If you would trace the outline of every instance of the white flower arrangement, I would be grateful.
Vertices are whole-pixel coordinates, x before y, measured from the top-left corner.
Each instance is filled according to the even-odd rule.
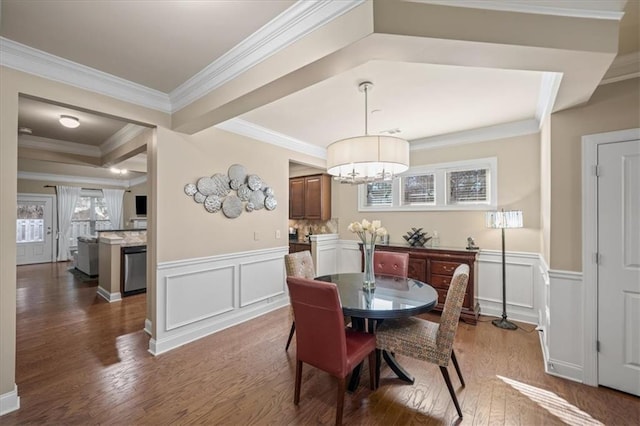
[[[365,247],[369,246],[373,250],[375,246],[375,242],[377,238],[387,235],[387,231],[386,228],[382,227],[380,220],[374,220],[370,222],[364,218],[361,222],[352,222],[348,227],[349,231],[357,234]]]

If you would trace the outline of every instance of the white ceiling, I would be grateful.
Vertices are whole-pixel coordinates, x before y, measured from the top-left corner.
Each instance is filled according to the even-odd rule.
[[[241,111],[236,120],[322,149],[335,140],[364,133],[364,96],[356,89],[359,82],[370,79],[375,85],[369,97],[369,133],[400,129],[398,136],[414,141],[437,136],[517,122],[535,122],[555,98],[558,85],[548,87],[555,74],[537,71],[526,56],[513,56],[501,67],[495,57],[501,50],[474,51],[479,44],[467,44],[452,61],[464,66],[435,64],[428,61],[402,60],[401,55],[377,58],[375,53],[359,64],[308,81],[269,102]],[[240,62],[253,52],[232,56],[250,45],[247,40],[266,34],[275,39],[313,12],[309,2],[263,0],[249,1],[93,1],[49,0],[45,2],[2,0],[0,30],[4,42],[17,42],[57,61],[61,58],[109,74],[170,100],[204,78],[202,72],[217,63],[232,68],[231,56]],[[75,134],[61,129],[55,118],[65,107],[21,99],[19,125],[32,127],[36,136],[98,147],[127,122],[86,111],[80,111],[82,126]],[[556,0],[459,0],[453,1],[411,0],[415,2],[561,16],[598,16],[614,21],[626,3],[622,0]],[[621,40],[620,51],[637,50],[638,9],[636,0],[631,0],[621,27],[629,40]],[[283,29],[278,26],[295,9],[299,19]],[[416,43],[404,45],[410,50],[428,49]],[[469,66],[474,60],[487,66]],[[424,58],[437,53],[419,52]],[[515,66],[520,60],[522,71]],[[370,44],[382,39],[369,39]]]

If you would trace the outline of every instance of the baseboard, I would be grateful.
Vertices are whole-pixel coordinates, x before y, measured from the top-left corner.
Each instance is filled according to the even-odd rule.
[[[578,365],[560,361],[552,359],[548,359],[545,363],[545,373],[556,376],[562,378],[580,383],[582,383],[583,372],[583,368]]]
[[[98,286],[97,290],[97,294],[104,299],[110,303],[120,301],[122,300],[121,293],[119,292],[114,293],[110,293],[106,290],[99,286]]]
[[[0,416],[18,410],[20,407],[20,398],[18,395],[17,385],[14,384],[14,389],[11,391],[4,394],[0,395]]]
[[[538,325],[538,317],[534,313],[526,312],[517,312],[512,306],[507,308],[508,319],[511,320],[534,325]],[[479,300],[480,314],[485,316],[502,317],[502,308],[501,303],[484,300]]]
[[[280,301],[263,305],[250,309],[245,309],[238,311],[238,315],[232,316],[225,316],[200,328],[194,329],[188,329],[183,333],[172,334],[170,337],[160,340],[151,338],[149,342],[149,352],[155,356],[179,347],[212,334],[253,319],[275,310],[289,305],[288,300],[280,300]]]
[[[152,324],[151,320],[147,318],[146,320],[145,318],[144,331],[147,335],[152,336],[152,332],[151,327],[152,329]]]

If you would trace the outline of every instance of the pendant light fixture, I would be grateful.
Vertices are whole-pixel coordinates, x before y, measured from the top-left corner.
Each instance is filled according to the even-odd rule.
[[[360,184],[386,180],[390,180],[396,175],[405,171],[409,168],[409,142],[403,139],[392,136],[382,135],[368,135],[368,92],[372,90],[373,83],[366,81],[359,84],[358,89],[365,94],[365,135],[343,139],[332,143],[327,149],[327,170],[329,174],[334,175],[334,179],[342,183]]]

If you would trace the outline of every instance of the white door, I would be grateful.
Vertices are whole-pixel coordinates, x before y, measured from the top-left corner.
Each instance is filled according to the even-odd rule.
[[[599,384],[640,396],[640,140],[602,144],[598,146],[598,251],[599,255],[598,276],[598,338],[600,349],[598,356],[598,378]]]
[[[53,196],[41,195],[18,194],[17,207],[17,226],[16,231],[17,253],[17,265],[49,262],[53,262],[53,232],[54,228],[53,215]]]

